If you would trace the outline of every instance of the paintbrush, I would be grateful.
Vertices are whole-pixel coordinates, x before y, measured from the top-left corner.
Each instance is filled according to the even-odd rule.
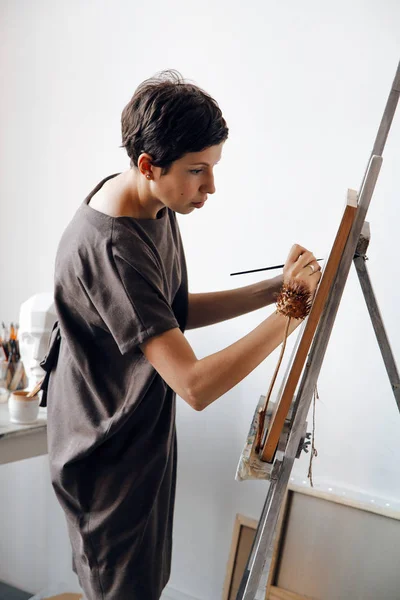
[[[33,398],[41,389],[42,385],[44,381],[44,376],[36,385],[26,396],[26,398]]]
[[[231,273],[230,276],[239,275],[245,274],[271,270],[283,268],[286,265],[283,264],[267,267],[256,269],[246,271]],[[321,259],[316,259],[317,261],[321,261],[325,259],[319,258]]]

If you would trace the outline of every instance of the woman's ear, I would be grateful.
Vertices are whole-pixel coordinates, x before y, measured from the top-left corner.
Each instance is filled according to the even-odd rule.
[[[138,169],[140,173],[146,177],[146,179],[150,180],[154,178],[154,176],[152,164],[152,156],[146,153],[143,153],[139,156],[138,161]]]

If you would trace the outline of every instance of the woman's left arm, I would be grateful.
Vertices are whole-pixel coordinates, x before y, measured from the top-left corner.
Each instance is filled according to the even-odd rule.
[[[274,278],[255,283],[244,287],[218,292],[189,294],[189,304],[188,319],[186,329],[192,329],[207,326],[233,318],[253,311],[273,303],[282,286],[283,280],[283,274]]]

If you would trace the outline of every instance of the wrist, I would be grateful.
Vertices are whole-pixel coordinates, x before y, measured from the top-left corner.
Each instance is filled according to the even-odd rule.
[[[253,301],[257,306],[255,307],[259,308],[270,305],[275,303],[283,285],[283,275],[280,275],[273,278],[256,283],[251,286],[252,295],[254,300]]]
[[[275,303],[277,299],[277,298],[281,291],[284,283],[284,278],[283,274],[280,274],[280,275],[270,280],[269,279],[270,284],[270,288],[269,290],[271,298],[270,303]]]

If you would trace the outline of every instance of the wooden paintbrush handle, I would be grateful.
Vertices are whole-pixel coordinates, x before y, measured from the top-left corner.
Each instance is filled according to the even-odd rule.
[[[29,398],[31,398],[35,396],[41,389],[42,385],[44,381],[44,376],[36,385],[27,395],[26,397]]]

